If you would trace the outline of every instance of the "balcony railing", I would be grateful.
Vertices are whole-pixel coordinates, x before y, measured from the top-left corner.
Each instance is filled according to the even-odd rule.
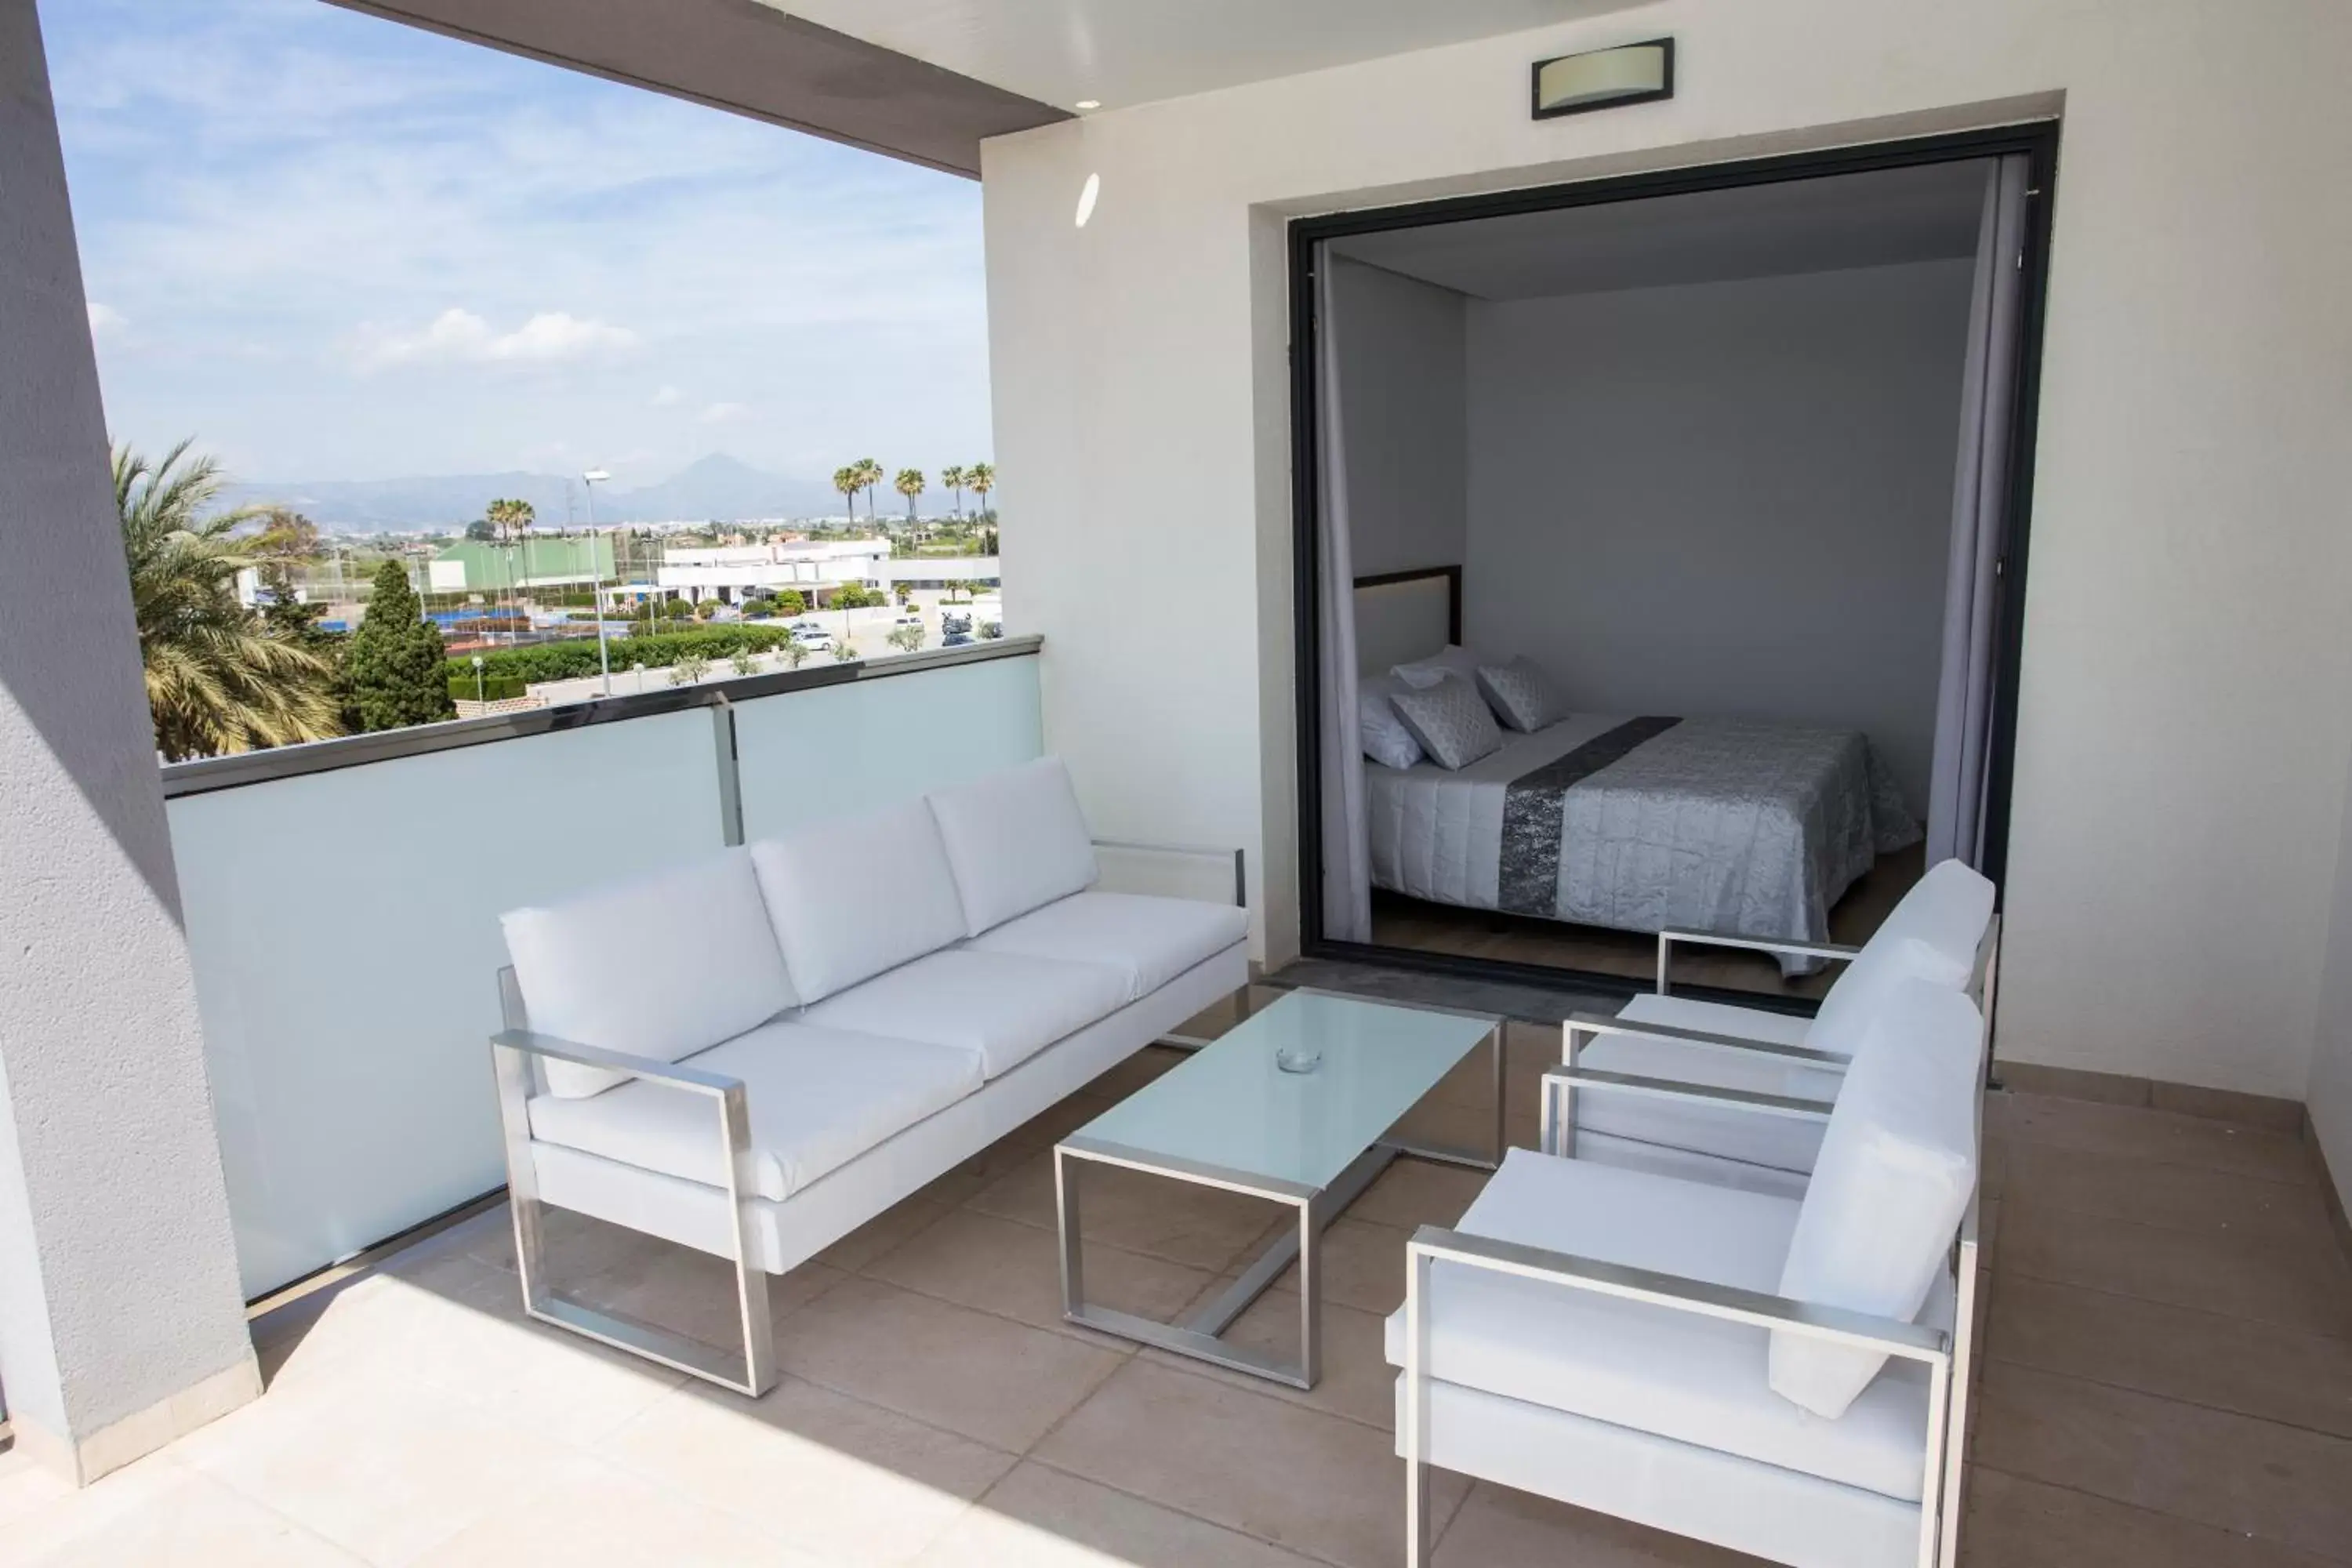
[[[1041,752],[1036,637],[1019,637],[868,662],[854,661],[166,767],[169,815],[247,1296],[256,1298],[500,1185],[503,1168],[486,1040],[500,1023],[494,973],[505,957],[497,917],[507,910],[1026,761]]]

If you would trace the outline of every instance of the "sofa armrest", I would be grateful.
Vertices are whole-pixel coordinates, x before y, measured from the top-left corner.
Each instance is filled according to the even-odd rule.
[[[1756,937],[1738,933],[1670,928],[1658,932],[1656,990],[1660,995],[1670,994],[1672,950],[1675,945],[1709,946],[1829,960],[1832,962],[1849,962],[1863,951],[1859,947],[1843,944]]]
[[[1615,1036],[1692,1046],[1708,1049],[1755,1054],[1841,1072],[1850,1066],[1850,1058],[1810,1047],[1685,1028],[1675,1026],[1625,1020],[1596,1014],[1572,1013],[1562,1025],[1563,1063],[1574,1067],[1586,1037]]]
[[[1213,858],[1220,861],[1230,860],[1234,876],[1234,901],[1236,907],[1247,908],[1244,851],[1239,847],[1225,848],[1222,847],[1118,839],[1096,838],[1090,841],[1095,848]]]
[[[522,1029],[506,1029],[489,1037],[492,1046],[523,1056],[554,1059],[646,1078],[719,1099],[742,1095],[742,1080],[677,1063],[646,1058]]]

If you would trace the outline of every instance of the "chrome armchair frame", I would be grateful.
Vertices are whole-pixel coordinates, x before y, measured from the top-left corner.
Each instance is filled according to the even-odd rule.
[[[1859,946],[1752,937],[1734,933],[1669,928],[1659,932],[1655,991],[1660,996],[1672,994],[1672,958],[1675,946],[1711,946],[1770,953],[1824,958],[1833,963],[1849,963],[1863,951]],[[1979,945],[1969,991],[1979,1003],[1990,1030],[1994,1011],[2002,920],[1998,910],[1991,917]]]
[[[1432,1265],[1442,1262],[1868,1349],[1924,1363],[1930,1372],[1917,1568],[1955,1568],[1972,1347],[1979,1205],[1973,1196],[1954,1247],[1957,1292],[1953,1333],[1888,1319],[1432,1226],[1423,1226],[1409,1242],[1403,1440],[1407,1476],[1407,1562],[1410,1568],[1426,1568],[1433,1541],[1429,1477],[1430,1281]]]
[[[1544,1073],[1539,1090],[1539,1149],[1556,1157],[1575,1157],[1577,1089],[1588,1086],[1825,1122],[1834,1100],[1775,1095],[1591,1068],[1582,1066],[1578,1058],[1589,1039],[1611,1036],[1655,1040],[1724,1051],[1766,1056],[1839,1073],[1847,1066],[1847,1058],[1801,1047],[1581,1013],[1571,1015],[1562,1025],[1562,1063]]]
[[[750,1200],[755,1191],[745,1085],[739,1079],[531,1032],[511,967],[499,972],[505,1029],[490,1037],[525,1311],[530,1317],[755,1398],[774,1385],[776,1371],[766,1273],[751,1257]],[[550,1059],[623,1072],[714,1102],[730,1227],[742,1351],[734,1357],[671,1330],[572,1299],[553,1289],[547,1276],[543,1237],[544,1202],[540,1198],[527,1105],[539,1079],[537,1062]]]

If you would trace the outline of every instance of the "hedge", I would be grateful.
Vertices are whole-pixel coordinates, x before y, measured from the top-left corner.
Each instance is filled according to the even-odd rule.
[[[610,668],[618,672],[641,664],[652,668],[667,668],[691,652],[715,663],[744,650],[761,651],[779,647],[791,639],[786,627],[732,623],[679,631],[633,635],[609,641]],[[587,637],[483,653],[485,679],[505,677],[530,683],[594,676],[602,669],[596,638]],[[453,658],[446,665],[454,695],[461,676],[470,697],[474,671],[467,658]]]
[[[448,692],[453,700],[476,700],[495,701],[520,698],[527,695],[526,682],[520,677],[503,674],[495,676],[489,674],[487,664],[478,683],[469,666],[463,674],[451,673],[447,680]]]

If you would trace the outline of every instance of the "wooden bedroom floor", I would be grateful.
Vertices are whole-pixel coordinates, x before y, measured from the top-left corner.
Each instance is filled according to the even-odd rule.
[[[1422,901],[1377,890],[1372,894],[1372,939],[1375,944],[1649,979],[1654,975],[1656,945],[1653,937]],[[1882,857],[1871,871],[1854,884],[1831,913],[1831,940],[1853,945],[1864,942],[1923,872],[1923,851],[1916,847]],[[1675,957],[1675,980],[1784,996],[1818,997],[1828,988],[1835,971],[1784,982],[1770,958],[1738,952],[1696,950]]]

